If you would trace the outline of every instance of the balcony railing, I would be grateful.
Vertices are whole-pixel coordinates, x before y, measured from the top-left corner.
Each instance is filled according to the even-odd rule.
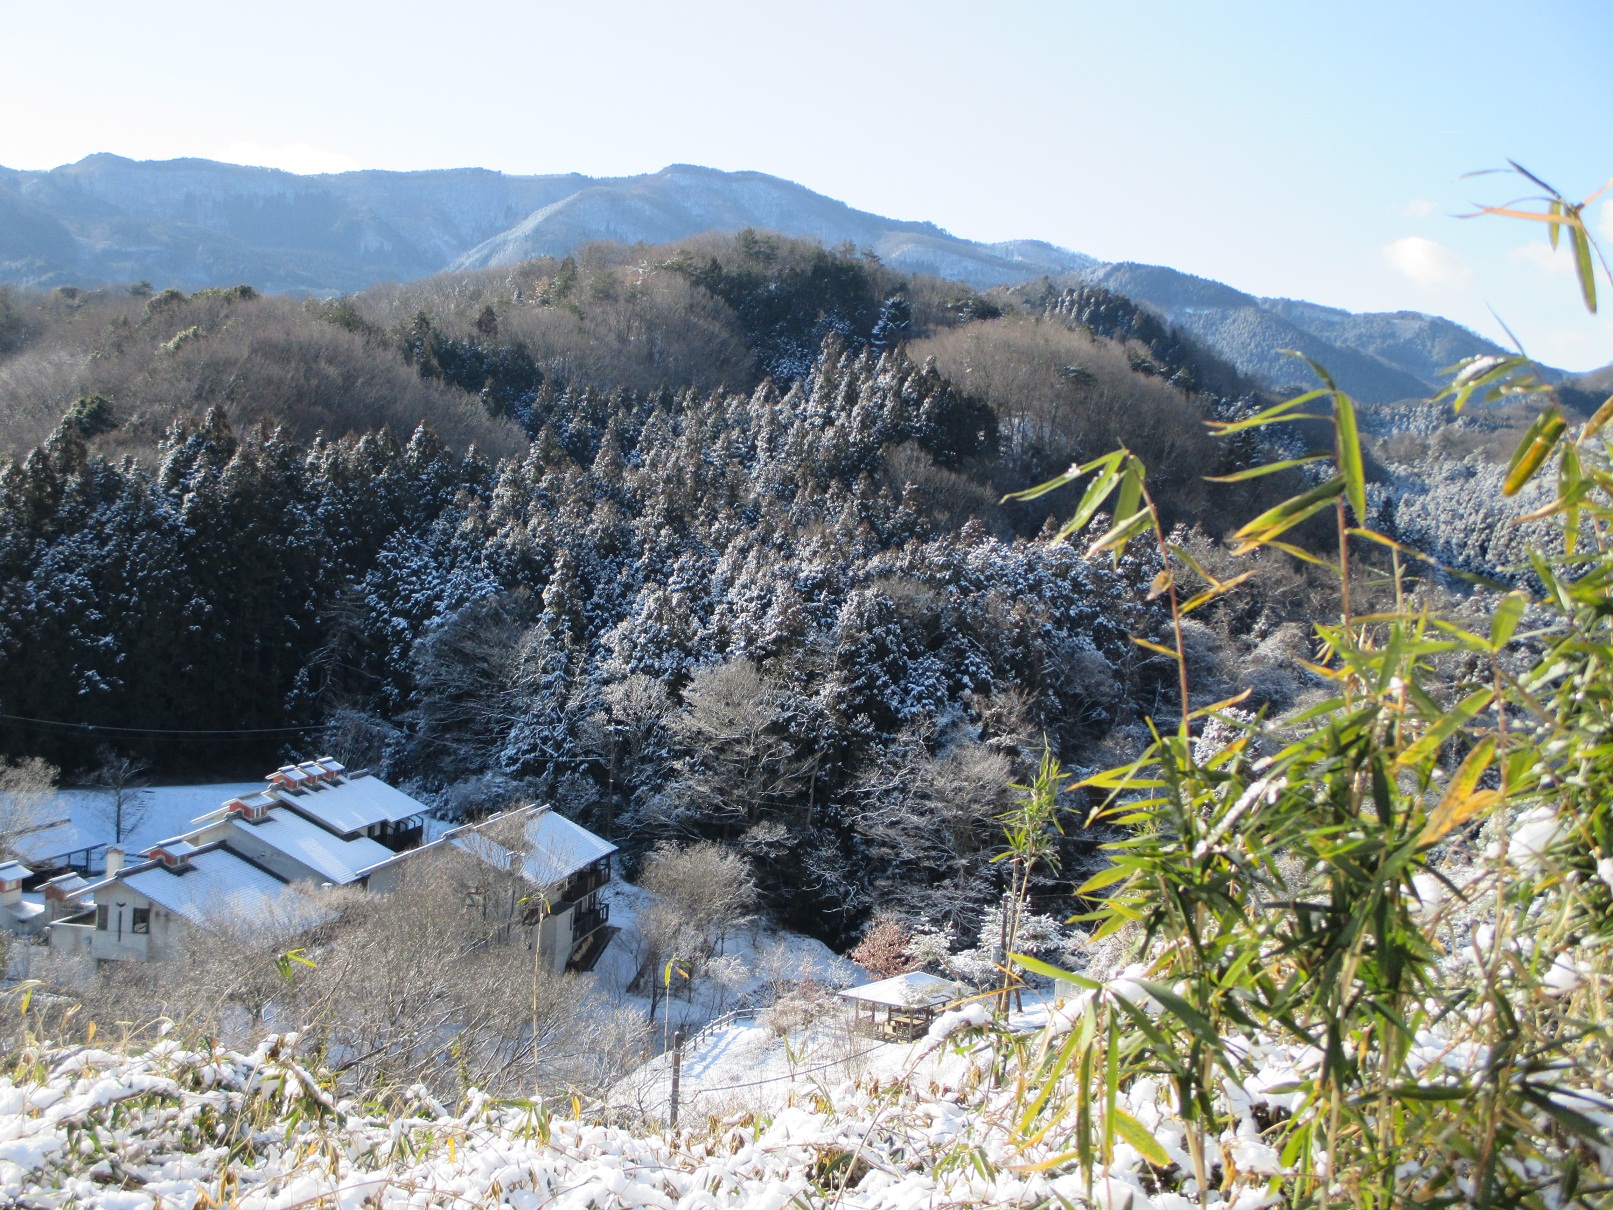
[[[568,903],[577,901],[603,886],[611,879],[608,864],[602,863],[574,875],[564,883],[555,901],[562,903]]]
[[[609,903],[602,903],[587,911],[574,916],[572,924],[572,938],[574,946],[579,942],[608,923],[609,917]]]
[[[417,824],[413,826],[389,831],[384,829],[375,839],[385,847],[396,853],[420,847],[423,837],[423,824]]]

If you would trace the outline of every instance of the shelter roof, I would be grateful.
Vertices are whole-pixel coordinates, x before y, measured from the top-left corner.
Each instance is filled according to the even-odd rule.
[[[952,1003],[970,993],[964,985],[926,972],[911,972],[839,992],[839,996],[864,1002],[903,1008],[926,1008],[939,1007]]]

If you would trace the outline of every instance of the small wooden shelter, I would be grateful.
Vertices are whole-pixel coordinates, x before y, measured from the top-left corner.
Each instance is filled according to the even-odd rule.
[[[840,996],[853,1002],[858,1031],[897,1041],[910,1041],[923,1035],[937,1016],[948,1007],[971,994],[965,985],[924,972],[912,972],[839,992]]]

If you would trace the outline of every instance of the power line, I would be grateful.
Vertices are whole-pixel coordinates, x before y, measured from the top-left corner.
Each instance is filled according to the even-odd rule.
[[[262,728],[220,728],[206,729],[142,728],[44,719],[0,713],[0,720],[91,733],[102,733],[226,738],[236,736],[282,734],[303,734],[317,728],[317,723],[297,726]]]

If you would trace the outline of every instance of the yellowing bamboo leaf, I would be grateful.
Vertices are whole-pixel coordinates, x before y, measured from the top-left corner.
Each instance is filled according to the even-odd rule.
[[[1231,474],[1219,476],[1203,476],[1206,481],[1218,483],[1236,483],[1275,473],[1295,467],[1328,459],[1329,455],[1322,453],[1295,458],[1245,469]]]
[[[1590,419],[1586,423],[1582,433],[1582,441],[1594,435],[1613,418],[1613,395],[1611,395],[1600,406]]]
[[[1344,492],[1345,480],[1336,476],[1325,483],[1268,510],[1241,528],[1234,536],[1238,544],[1233,550],[1233,554],[1241,554],[1265,544],[1326,507]]]
[[[1130,636],[1132,642],[1138,645],[1175,660],[1179,658],[1178,654],[1175,650],[1136,636]]]
[[[1522,219],[1567,227],[1571,229],[1583,229],[1583,220],[1571,210],[1565,210],[1557,216],[1548,213],[1520,210],[1508,207],[1479,206],[1478,212],[1484,214]]]
[[[1295,545],[1283,541],[1273,540],[1266,544],[1293,557],[1337,573],[1337,564],[1313,554]]]
[[[1248,698],[1252,694],[1252,689],[1246,689],[1240,693],[1232,697],[1217,702],[1192,712],[1189,717],[1195,719],[1206,716],[1239,704]]]
[[[1496,803],[1501,798],[1498,791],[1477,789],[1478,782],[1493,761],[1497,748],[1496,739],[1487,736],[1464,759],[1418,837],[1418,847],[1424,847],[1437,842],[1455,828]]]
[[[1251,569],[1223,581],[1218,581],[1210,587],[1195,595],[1180,607],[1180,613],[1184,616],[1211,601],[1254,576],[1258,569]]]
[[[1146,598],[1152,600],[1157,598],[1169,590],[1173,583],[1173,574],[1168,568],[1159,572],[1152,581]]]
[[[1110,1119],[1114,1132],[1132,1146],[1149,1162],[1162,1168],[1170,1166],[1171,1161],[1169,1155],[1142,1123],[1120,1108],[1114,1107]]]
[[[1555,404],[1541,413],[1532,424],[1512,456],[1502,487],[1504,496],[1514,496],[1533,476],[1566,430],[1567,422]]]

